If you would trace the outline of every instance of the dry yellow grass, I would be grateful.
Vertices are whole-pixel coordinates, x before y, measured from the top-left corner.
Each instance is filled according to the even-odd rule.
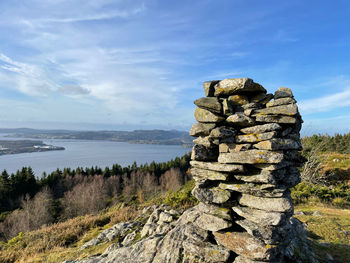
[[[16,237],[5,243],[0,244],[0,262],[4,263],[21,262],[61,262],[66,259],[77,258],[83,258],[94,254],[103,252],[110,243],[106,243],[81,251],[78,248],[80,245],[98,235],[100,231],[116,223],[130,220],[136,217],[140,213],[136,207],[122,207],[118,206],[111,209],[105,213],[97,215],[88,215],[74,218],[61,223],[54,224],[35,231],[25,233],[21,233]]]
[[[327,262],[327,253],[333,256],[336,262],[350,263],[350,209],[339,209],[325,206],[321,204],[315,205],[304,205],[297,205],[295,211],[301,211],[305,213],[305,215],[297,215],[296,217],[302,222],[306,223],[309,236],[313,243],[314,248],[319,258],[320,262]],[[312,215],[316,211],[322,212],[320,216]]]

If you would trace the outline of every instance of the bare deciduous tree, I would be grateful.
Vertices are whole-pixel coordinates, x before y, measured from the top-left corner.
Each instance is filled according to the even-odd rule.
[[[99,176],[94,176],[90,178],[86,177],[86,179],[82,182],[74,186],[72,190],[65,193],[63,199],[62,197],[61,204],[63,209],[62,218],[66,219],[85,214],[95,213],[106,207],[108,197],[107,193],[107,189],[103,175]]]
[[[21,232],[29,231],[40,228],[43,224],[44,225],[52,223],[54,219],[52,215],[52,206],[53,200],[51,192],[49,188],[45,188],[38,193],[31,200],[28,194],[21,202],[21,209],[17,209],[7,216],[5,220],[0,226],[0,233],[1,231],[6,239],[11,238]]]

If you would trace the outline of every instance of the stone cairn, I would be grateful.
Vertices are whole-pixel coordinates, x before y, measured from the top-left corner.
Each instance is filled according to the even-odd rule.
[[[299,132],[301,128],[302,120],[297,107],[296,102],[290,89],[281,87],[274,94],[268,94],[264,88],[249,78],[238,78],[219,81],[208,81],[203,84],[206,97],[193,101],[197,107],[194,114],[198,122],[191,127],[190,135],[196,137],[192,151],[191,173],[197,184],[191,193],[200,201],[197,208],[200,212],[200,217],[195,222],[200,228],[211,231],[217,243],[234,252],[235,256],[234,262],[292,262],[287,259],[293,237],[294,227],[292,218],[293,212],[293,206],[289,189],[300,182],[300,175],[297,168],[302,164],[303,160],[297,152],[302,149]]]

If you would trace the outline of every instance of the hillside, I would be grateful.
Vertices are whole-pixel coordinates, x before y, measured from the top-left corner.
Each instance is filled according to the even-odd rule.
[[[58,150],[64,150],[65,148],[63,147],[44,144],[42,141],[32,140],[0,140],[0,155],[14,154],[21,153],[40,152]]]
[[[83,131],[61,130],[41,130],[21,128],[17,129],[0,129],[0,133],[4,133],[8,134],[7,137],[22,138],[45,139],[65,139],[88,140],[103,140],[134,143],[151,144],[181,145],[192,145],[192,137],[188,135],[188,132],[173,130],[145,130],[123,131]]]
[[[132,253],[143,251],[145,243],[152,252],[151,246],[157,244],[161,239],[166,237],[166,233],[175,227],[181,228],[181,223],[175,223],[184,210],[196,204],[189,193],[194,185],[191,180],[182,188],[175,192],[139,205],[126,206],[120,204],[94,216],[90,215],[79,217],[34,231],[22,233],[5,243],[0,243],[1,252],[0,257],[0,262],[45,262],[56,263],[65,261],[70,263],[77,262],[93,262],[98,259],[126,258],[132,256]],[[333,207],[328,208],[318,204],[296,206],[295,216],[306,225],[310,241],[316,252],[316,256],[321,263],[332,262],[349,263],[350,240],[347,234],[350,230],[350,220],[349,211]],[[190,236],[183,254],[185,256],[192,251],[195,255],[199,251],[208,259],[216,259],[219,263],[219,258],[225,257],[225,251],[212,247],[202,247],[198,248],[200,237]],[[174,247],[170,248],[162,245],[158,249],[160,254],[164,248],[169,255],[175,255]],[[145,227],[152,222],[159,226],[157,230]],[[177,237],[172,236],[174,245],[179,246],[176,239],[182,238],[181,234]],[[184,232],[189,237],[189,229]],[[146,262],[147,258],[143,258],[139,260]],[[133,247],[134,250],[128,250],[127,247]],[[152,239],[153,234],[157,237]],[[167,205],[159,205],[163,203]]]

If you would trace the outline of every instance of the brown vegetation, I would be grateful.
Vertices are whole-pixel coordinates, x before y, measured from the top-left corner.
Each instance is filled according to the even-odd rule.
[[[20,209],[15,210],[7,216],[3,222],[0,222],[0,240],[8,240],[22,232],[38,229],[42,226],[62,221],[79,216],[90,214],[97,214],[98,212],[119,202],[135,203],[141,203],[163,192],[173,191],[181,187],[188,179],[188,175],[177,168],[172,168],[157,177],[151,172],[139,170],[134,170],[130,174],[116,175],[106,177],[102,175],[95,175],[89,176],[77,174],[73,175],[64,175],[52,188],[46,187],[32,198],[28,194],[21,202]]]

